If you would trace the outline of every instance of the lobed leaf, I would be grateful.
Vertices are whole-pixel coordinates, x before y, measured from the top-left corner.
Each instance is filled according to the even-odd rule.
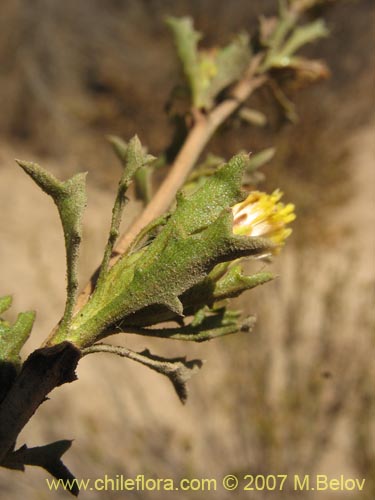
[[[172,312],[173,317],[183,316],[184,306],[181,300],[182,294],[204,279],[217,264],[243,256],[260,254],[271,247],[270,241],[250,237],[234,235],[232,228],[233,217],[230,207],[244,198],[241,189],[242,174],[248,163],[248,155],[237,155],[208,179],[204,185],[189,197],[178,196],[177,206],[154,241],[138,254],[125,255],[109,270],[100,293],[94,294],[72,323],[71,340],[81,346],[89,345],[102,336],[111,326],[123,321],[130,325],[137,313],[153,306],[160,306]],[[147,315],[143,313],[144,324],[148,324]]]
[[[20,363],[19,353],[30,334],[35,318],[35,311],[29,311],[27,312],[19,313],[14,324],[12,325],[0,318],[0,362],[10,362],[18,366]],[[2,302],[3,297],[0,301],[0,303]]]
[[[35,163],[16,160],[19,165],[34,181],[44,192],[53,198],[58,210],[63,228],[66,252],[67,272],[67,296],[65,309],[63,318],[60,324],[60,331],[66,331],[70,324],[74,308],[78,290],[78,279],[77,272],[79,251],[82,234],[82,222],[83,214],[87,201],[85,183],[86,173],[80,173],[71,178],[66,181],[62,182],[57,179],[50,173]]]
[[[180,60],[191,91],[192,104],[196,108],[210,109],[213,105],[216,98],[221,91],[242,77],[249,64],[251,57],[248,36],[244,34],[240,35],[232,42],[222,49],[198,50],[198,42],[202,35],[194,29],[192,20],[188,17],[178,19],[172,17],[167,19],[167,23],[172,30]]]
[[[27,311],[19,314],[13,326],[8,322],[0,318],[0,401],[4,398],[17,374],[21,364],[20,351],[30,335],[35,318],[35,311]],[[10,296],[0,297],[0,315],[11,306],[12,299]]]

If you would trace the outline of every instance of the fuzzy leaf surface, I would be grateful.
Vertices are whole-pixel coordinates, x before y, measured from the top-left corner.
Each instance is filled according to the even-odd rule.
[[[198,42],[201,38],[201,34],[194,29],[192,20],[188,17],[176,18],[170,17],[167,22],[173,33],[178,53],[184,72],[189,84],[193,107],[209,109],[213,106],[215,98],[224,89],[239,79],[244,73],[249,64],[251,56],[248,37],[244,34],[240,35],[232,42],[222,49],[198,50]]]
[[[182,195],[178,196],[176,209],[153,242],[138,255],[123,256],[109,271],[102,289],[99,294],[94,294],[91,299],[74,319],[72,326],[72,341],[86,347],[101,335],[108,327],[124,320],[131,324],[132,316],[139,311],[153,305],[161,305],[172,311],[175,316],[183,316],[183,306],[180,297],[184,292],[203,280],[216,264],[240,257],[259,254],[270,248],[269,240],[234,235],[232,226],[233,222],[231,207],[244,198],[241,188],[242,175],[248,163],[248,156],[242,154],[236,156],[208,179],[202,187],[188,197]]]

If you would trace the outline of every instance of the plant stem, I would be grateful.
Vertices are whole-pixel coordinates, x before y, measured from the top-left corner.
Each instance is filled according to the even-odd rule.
[[[167,176],[152,199],[127,231],[119,240],[114,250],[114,254],[109,262],[111,266],[125,253],[131,243],[141,230],[154,219],[165,213],[172,203],[178,190],[182,187],[188,175],[216,130],[236,109],[248,99],[252,92],[262,85],[267,79],[266,75],[257,76],[257,71],[261,57],[260,55],[254,58],[244,77],[234,87],[229,97],[207,114],[195,109],[195,122],[169,171]],[[95,273],[77,299],[77,310],[81,309],[87,301],[95,286]]]
[[[7,454],[11,454],[17,438],[20,432],[43,401],[47,400],[47,395],[57,386],[76,380],[75,369],[81,356],[80,351],[69,342],[63,342],[55,346],[39,349],[33,352],[25,362],[19,375],[0,405],[0,467]]]

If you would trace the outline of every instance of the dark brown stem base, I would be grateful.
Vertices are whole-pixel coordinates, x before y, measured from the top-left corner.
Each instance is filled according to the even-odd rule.
[[[24,363],[21,371],[7,393],[0,406],[0,465],[8,454],[13,451],[17,437],[37,409],[46,399],[48,394],[56,387],[76,380],[75,370],[82,353],[72,344],[67,341],[52,347],[45,347],[34,351]]]

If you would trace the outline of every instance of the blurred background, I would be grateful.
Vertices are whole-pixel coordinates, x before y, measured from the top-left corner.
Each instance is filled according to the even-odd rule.
[[[246,313],[256,313],[258,321],[254,331],[198,345],[129,336],[120,341],[133,349],[149,348],[155,354],[206,359],[203,370],[189,382],[190,396],[185,407],[180,404],[168,380],[127,360],[100,354],[83,359],[78,368],[79,382],[56,389],[26,428],[19,443],[34,446],[65,438],[76,440],[64,460],[78,478],[144,474],[150,477],[221,477],[226,474],[321,474],[366,478],[365,491],[360,494],[337,492],[258,492],[254,498],[374,498],[374,371],[372,367],[374,319],[374,157],[374,5],[370,0],[342,0],[320,9],[332,35],[305,49],[302,54],[327,61],[332,78],[293,95],[300,121],[295,124],[287,123],[265,88],[254,96],[253,105],[267,114],[269,124],[261,129],[241,125],[235,120],[220,130],[208,149],[228,159],[240,149],[256,152],[269,145],[278,148],[274,159],[265,168],[264,190],[283,189],[286,201],[296,203],[297,219],[292,237],[272,266],[280,278],[247,294],[235,303]],[[38,162],[62,178],[83,170],[88,171],[89,206],[86,213],[81,275],[83,285],[101,260],[119,169],[104,136],[115,133],[127,140],[136,132],[152,154],[159,155],[169,145],[174,130],[164,109],[172,88],[180,79],[178,63],[164,19],[166,15],[191,15],[207,46],[226,44],[238,31],[254,32],[259,15],[277,13],[275,0],[163,0],[33,0],[2,0],[0,6],[0,255],[2,266],[0,294],[14,294],[13,316],[19,310],[37,309],[35,332],[25,351],[25,356],[40,344],[63,312],[65,277],[63,238],[52,202],[13,163],[15,157]],[[0,469],[0,491],[8,498],[44,499],[68,495],[47,490],[44,471],[28,468],[27,474]],[[127,498],[159,499],[171,496],[164,492],[126,492]],[[125,492],[81,492],[83,498],[121,498]],[[205,492],[204,498],[243,498],[244,492]],[[136,200],[127,207],[124,228],[141,208]],[[202,492],[179,492],[178,500],[202,498]]]

